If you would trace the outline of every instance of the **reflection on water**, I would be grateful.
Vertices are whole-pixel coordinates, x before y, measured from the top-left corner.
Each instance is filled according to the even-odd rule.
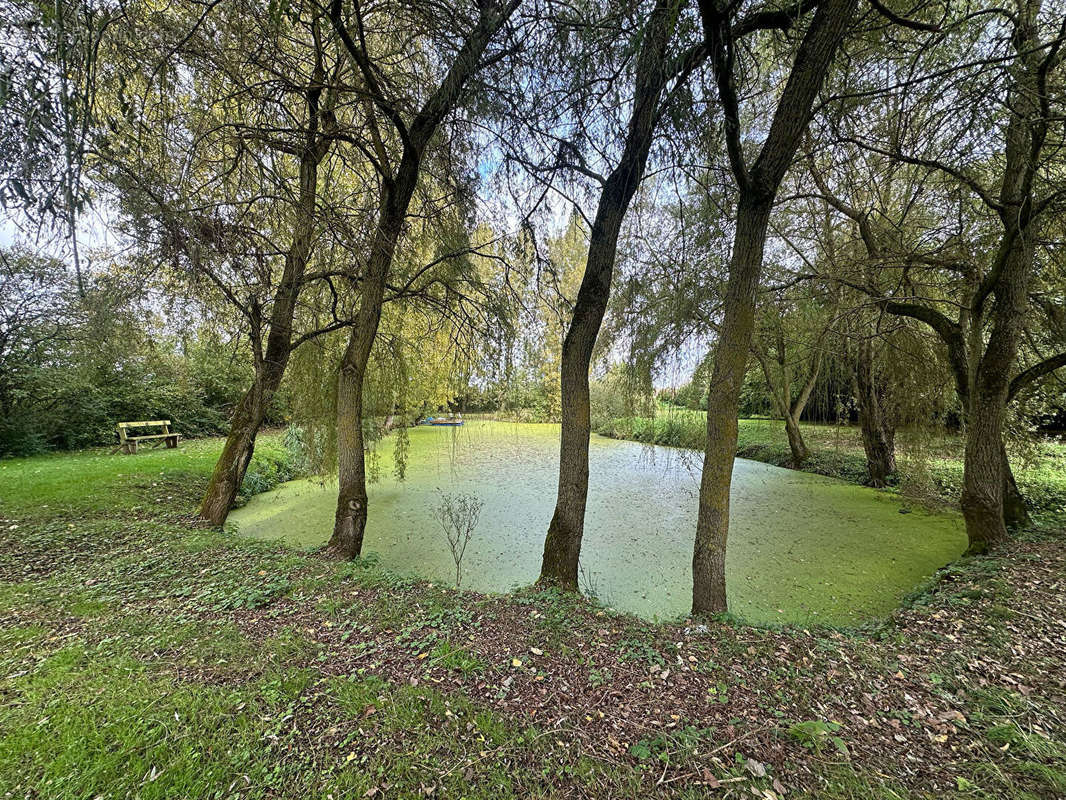
[[[731,611],[752,621],[851,623],[887,614],[918,581],[963,552],[965,537],[958,517],[899,513],[899,502],[892,496],[831,479],[739,459],[735,463],[731,504],[731,528],[727,573]],[[553,512],[557,478],[558,426],[472,421],[460,428],[418,428],[411,431],[406,481],[394,480],[388,443],[381,449],[381,481],[370,488],[371,507],[364,550],[377,553],[386,568],[446,582],[455,574],[447,543],[432,514],[438,491],[474,493],[485,501],[481,520],[464,558],[464,587],[500,592],[532,581],[537,575],[545,530]],[[647,617],[674,618],[690,608],[691,555],[702,454],[681,450],[593,437],[590,446],[590,489],[581,563],[605,603]],[[258,497],[230,517],[243,534],[318,547],[329,538],[334,514],[335,484],[296,480]]]

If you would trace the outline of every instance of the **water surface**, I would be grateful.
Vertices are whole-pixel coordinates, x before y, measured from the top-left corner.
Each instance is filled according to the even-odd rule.
[[[737,458],[733,478],[726,580],[731,611],[751,621],[851,624],[887,615],[917,583],[964,551],[965,533],[958,515],[902,514],[900,501],[891,495],[829,478]],[[392,476],[391,442],[380,447],[380,480],[370,487],[370,511],[363,552],[376,553],[387,569],[453,583],[454,565],[445,536],[431,513],[440,491],[476,493],[485,503],[481,519],[463,562],[463,586],[486,591],[505,591],[536,579],[546,529],[555,505],[559,426],[473,421],[460,428],[413,428],[406,478],[402,483]],[[594,437],[590,445],[590,489],[582,556],[583,572],[603,603],[650,618],[674,618],[688,611],[691,603],[691,562],[701,453]],[[291,482],[258,496],[230,515],[232,522],[242,534],[315,548],[326,542],[332,529],[336,484],[305,480]]]

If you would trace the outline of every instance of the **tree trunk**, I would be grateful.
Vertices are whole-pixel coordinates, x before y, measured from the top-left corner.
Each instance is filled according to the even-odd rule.
[[[368,504],[362,410],[364,380],[369,357],[376,331],[375,325],[373,329],[365,327],[353,332],[339,370],[337,388],[337,412],[336,427],[338,458],[338,495],[334,530],[327,549],[339,558],[352,559],[360,557],[366,525]]]
[[[235,410],[226,443],[210,479],[200,510],[200,516],[212,525],[221,526],[225,521],[243,481],[247,466],[251,459],[257,434],[265,418],[271,402],[280,385],[292,351],[292,324],[296,298],[299,291],[297,283],[279,290],[272,319],[265,358],[256,365],[257,375]]]
[[[771,207],[771,202],[751,203],[742,198],[738,207],[735,237],[724,304],[725,312],[718,334],[707,404],[707,435],[699,495],[699,507],[693,557],[693,614],[704,615],[726,611],[725,561],[728,532],[732,468],[737,446],[739,401],[754,328],[756,298],[760,279],[764,246]]]
[[[809,450],[804,441],[800,427],[798,417],[794,417],[790,411],[785,417],[785,426],[792,458],[792,467],[799,468],[809,457]]]
[[[224,524],[242,483],[253,453],[256,436],[265,415],[259,380],[247,391],[235,410],[225,445],[215,467],[199,512],[200,516],[211,525],[220,526]]]
[[[799,468],[809,457],[809,450],[804,441],[800,427],[800,420],[815,386],[820,372],[822,361],[822,353],[818,352],[812,365],[807,380],[802,388],[798,397],[788,405],[786,417],[786,429],[792,454],[793,468]],[[790,401],[791,397],[785,397],[786,401]]]
[[[776,194],[808,125],[814,100],[821,87],[856,4],[855,0],[828,0],[819,5],[799,47],[764,142],[750,170],[744,162],[732,55],[722,43],[728,40],[730,22],[717,3],[700,1],[701,14],[726,120],[725,131],[731,167],[740,191],[722,324],[719,328],[707,406],[707,439],[699,496],[699,507],[693,557],[693,615],[704,615],[727,610],[725,567],[731,481],[738,431],[737,417],[740,394],[753,333],[755,309],[768,224]]]
[[[260,359],[260,342],[258,329],[253,332],[253,342],[256,358],[254,381],[235,410],[226,444],[214,470],[201,505],[200,516],[213,525],[222,526],[240,488],[252,456],[256,437],[272,400],[280,385],[293,349],[293,324],[297,301],[302,288],[305,270],[310,256],[316,216],[317,178],[318,166],[327,153],[332,139],[319,136],[319,104],[324,76],[318,66],[307,90],[308,117],[305,146],[300,156],[298,197],[294,231],[274,300],[265,351]]]
[[[972,400],[971,410],[967,422],[964,467],[964,483],[961,502],[969,542],[967,553],[980,555],[1005,540],[1007,535],[1003,512],[1004,463],[1002,443],[1003,406],[993,398],[979,398],[975,396]]]
[[[779,328],[778,334],[776,362],[780,373],[778,386],[771,370],[770,361],[757,344],[753,344],[752,350],[760,364],[767,389],[774,407],[783,419],[792,457],[790,463],[793,468],[800,468],[809,457],[809,450],[804,441],[800,427],[800,419],[817,379],[821,364],[821,355],[818,356],[798,397],[793,401],[791,369],[788,364],[783,335]]]
[[[875,371],[872,344],[868,339],[860,343],[853,374],[853,387],[856,400],[868,475],[868,484],[878,489],[887,486],[887,478],[896,471],[894,447],[894,427],[886,418]]]
[[[1032,523],[1025,500],[1018,487],[1004,446],[1002,450],[1004,484],[1003,501],[1004,522],[1007,529],[1011,530],[1028,528]]]
[[[1003,439],[1010,382],[1028,298],[1028,282],[1033,260],[1033,250],[1027,228],[1016,228],[1004,236],[998,256],[1003,265],[993,289],[992,326],[984,351],[976,363],[969,397],[964,468],[964,483],[961,502],[969,542],[968,553],[977,554],[984,553],[1006,540],[1008,520],[1017,523],[1020,509],[1024,513],[1024,504],[1017,489],[1004,447]],[[1012,496],[1009,511],[1004,500],[1008,493]]]
[[[968,553],[984,553],[1007,538],[1006,509],[1004,503],[1005,487],[1013,485],[1016,490],[1003,443],[1004,427],[1009,386],[1028,297],[1027,290],[1033,255],[1027,230],[1016,230],[1013,235],[1008,234],[1001,243],[1003,267],[993,292],[992,328],[984,351],[976,365],[967,418],[963,489],[961,503],[969,541]]]
[[[360,556],[367,517],[367,497],[363,428],[363,391],[368,363],[380,322],[385,291],[397,243],[417,184],[426,148],[442,121],[460,101],[466,84],[482,67],[482,57],[490,41],[518,7],[518,0],[501,3],[480,2],[478,19],[438,85],[432,91],[408,126],[397,109],[404,104],[383,95],[361,35],[357,44],[344,23],[343,0],[331,0],[330,20],[355,66],[360,71],[382,116],[390,121],[402,140],[402,154],[393,171],[384,152],[377,167],[381,182],[376,228],[371,239],[366,271],[359,283],[362,295],[354,327],[339,370],[337,392],[338,499],[334,530],[326,550],[337,557],[352,559]]]
[[[336,420],[338,467],[338,496],[333,533],[327,547],[329,553],[339,558],[354,559],[360,556],[364,537],[368,508],[363,427],[363,394],[366,372],[380,322],[386,281],[414,187],[414,180],[400,188],[400,197],[387,186],[383,191],[379,226],[374,239],[355,326],[352,331],[338,372]]]
[[[962,508],[966,523],[970,553],[984,553],[1007,537],[1004,487],[1015,486],[1003,445],[1003,432],[1011,378],[1028,301],[1028,288],[1034,257],[1032,221],[1034,195],[1033,182],[1049,124],[1038,102],[1043,93],[1038,19],[1040,0],[1029,0],[1020,4],[1011,41],[1017,55],[1012,65],[1011,116],[1005,132],[1004,169],[998,200],[1001,205],[999,215],[1005,229],[992,269],[982,282],[973,302],[974,318],[990,303],[992,324],[984,351],[975,364],[967,427]]]
[[[896,470],[894,447],[894,430],[884,421],[879,408],[866,412],[860,407],[859,414],[869,485],[876,488],[885,488],[888,484],[888,479]]]
[[[223,525],[240,489],[254,451],[256,436],[265,418],[270,402],[280,383],[281,374],[271,370],[268,374],[258,376],[235,409],[226,443],[213,471],[198,514],[214,527]]]
[[[665,55],[677,18],[676,6],[669,0],[658,0],[646,25],[636,71],[633,109],[623,151],[618,164],[605,181],[592,228],[586,266],[574,308],[572,322],[563,342],[561,368],[561,428],[559,472],[556,507],[545,538],[539,582],[573,591],[578,590],[578,569],[588,492],[590,419],[589,370],[595,344],[609,300],[619,233],[626,212],[643,175],[654,134],[662,92],[669,77]]]
[[[556,507],[545,538],[539,582],[574,591],[578,590],[578,568],[587,500],[589,473],[590,401],[589,370],[596,341],[608,303],[619,232],[632,192],[624,193],[609,185],[604,187],[592,232],[585,272],[574,308],[572,321],[563,343],[561,365],[561,425],[559,470]]]

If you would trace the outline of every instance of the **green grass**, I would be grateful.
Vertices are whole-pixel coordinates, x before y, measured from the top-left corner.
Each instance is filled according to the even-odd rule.
[[[57,453],[25,458],[0,459],[0,514],[12,515],[30,513],[40,516],[65,515],[73,512],[142,511],[175,499],[184,500],[202,490],[215,465],[220,449],[220,439],[183,440],[177,451],[160,448],[144,448],[134,455],[111,454],[109,448]],[[268,432],[258,437],[254,456],[245,480],[244,499],[249,491],[264,491],[293,476],[281,432]],[[130,496],[138,498],[139,502],[130,504]]]
[[[41,525],[23,517],[5,519],[2,552],[35,565],[46,556],[43,573],[21,576],[12,557],[0,564],[0,791],[0,797],[42,796],[59,800],[110,797],[160,798],[357,797],[388,783],[403,796],[419,795],[423,786],[440,787],[437,797],[527,797],[544,779],[537,770],[514,768],[514,750],[540,751],[585,787],[605,785],[633,793],[640,776],[576,755],[531,728],[514,726],[460,696],[446,696],[431,687],[394,686],[374,677],[333,678],[317,673],[318,649],[300,630],[285,628],[264,642],[249,640],[226,615],[246,609],[273,607],[283,600],[320,598],[338,583],[363,578],[367,587],[391,589],[376,611],[393,608],[392,620],[413,630],[432,623],[443,629],[468,616],[457,593],[435,590],[397,602],[415,584],[383,575],[367,564],[320,565],[309,572],[306,557],[283,548],[165,522],[125,520],[143,483],[163,466],[167,474],[197,475],[202,489],[208,446],[181,452],[113,459],[117,464],[100,465],[97,454],[71,454],[8,464],[10,474],[33,475],[91,464],[95,491],[109,493],[116,516],[77,514]],[[5,513],[29,511],[35,502],[70,511],[73,485],[89,480],[85,471],[76,480],[41,483],[22,480],[9,485]],[[474,677],[487,666],[460,645],[443,638],[411,642],[412,654],[429,645],[427,664]],[[384,620],[371,608],[343,621],[352,631]],[[159,510],[176,511],[175,498]]]
[[[144,798],[259,797],[359,797],[387,783],[402,796],[416,795],[423,786],[438,786],[443,796],[471,798],[523,797],[542,777],[527,769],[514,769],[509,755],[516,749],[541,751],[546,763],[557,762],[566,749],[531,727],[516,727],[461,697],[449,697],[430,687],[394,686],[376,677],[318,678],[310,670],[288,668],[242,683],[205,684],[180,679],[128,655],[105,655],[86,645],[72,645],[48,655],[30,674],[6,683],[7,690],[16,693],[20,702],[0,715],[0,790],[73,800],[99,796]],[[595,760],[578,757],[566,760],[560,769],[587,790],[603,784],[636,789],[635,778]]]
[[[202,491],[220,442],[190,442],[183,450],[109,457],[94,451],[2,462],[0,522],[0,797],[95,798],[303,798],[418,797],[451,798],[638,797],[670,792],[679,797],[708,797],[707,787],[686,784],[710,765],[740,795],[756,786],[769,790],[776,773],[753,779],[739,745],[723,750],[719,761],[698,761],[760,723],[737,720],[733,734],[680,724],[670,731],[650,729],[611,759],[590,756],[580,737],[544,726],[519,712],[504,714],[468,696],[467,688],[509,674],[511,656],[530,657],[526,649],[489,657],[469,643],[489,600],[383,573],[372,560],[334,565],[282,547],[191,526],[183,520]],[[1066,789],[1066,759],[1060,737],[1031,724],[1037,697],[1000,689],[965,690],[946,669],[941,686],[962,707],[981,741],[1001,758],[960,760],[958,797],[1060,797]],[[506,602],[516,618],[531,620],[529,645],[576,660],[576,679],[605,691],[618,686],[612,671],[676,669],[678,632],[663,640],[656,626],[626,617],[592,617],[594,626],[620,629],[616,647],[584,653],[574,633],[593,612],[569,595],[525,590]],[[832,737],[851,738],[820,720],[768,716],[783,741],[819,759],[816,794],[790,790],[788,797],[917,799],[891,780],[843,757]],[[793,663],[774,659],[774,633],[736,626],[737,640],[707,639],[706,668],[715,684],[714,696],[691,701],[722,704],[754,688],[736,682],[728,660],[737,656],[763,665],[783,689],[796,673]],[[953,572],[953,581],[976,577],[981,588],[952,595],[961,614],[1008,593],[990,560],[969,560]],[[427,677],[417,683],[391,681],[374,649],[384,635],[402,657],[422,665]],[[354,666],[339,671],[318,633],[330,629],[355,657]],[[240,622],[254,611],[272,628],[253,636]],[[603,709],[628,701],[629,686]],[[296,623],[286,616],[295,608],[309,614]],[[817,638],[796,634],[803,651]],[[1005,636],[1007,615],[990,635]],[[828,654],[840,640],[827,638]],[[928,592],[914,602],[934,601]]]
[[[130,656],[104,657],[83,645],[74,645],[48,656],[32,673],[9,684],[21,702],[4,716],[0,748],[0,772],[12,792],[35,790],[50,798],[83,798],[101,795],[160,798],[208,796],[244,776],[262,791],[274,781],[277,765],[267,758],[272,744],[263,741],[264,719],[275,719],[284,708],[277,698],[267,696],[265,684],[225,687],[184,684],[154,671]]]
[[[318,649],[300,630],[286,628],[263,642],[249,640],[226,615],[329,594],[330,587],[352,580],[390,592],[372,607],[333,609],[333,617],[352,632],[391,623],[410,632],[410,653],[426,649],[425,664],[473,678],[489,667],[445,632],[470,615],[459,594],[384,575],[369,562],[309,567],[306,557],[288,549],[163,520],[185,511],[202,490],[221,445],[218,440],[200,440],[176,450],[147,451],[128,457],[97,450],[0,461],[0,524],[0,780],[0,797],[42,796],[57,800],[109,797],[159,798],[362,797],[387,784],[401,796],[421,796],[423,787],[437,787],[437,797],[499,798],[535,796],[546,780],[538,769],[514,766],[513,752],[538,753],[588,792],[604,785],[621,794],[635,794],[641,774],[576,754],[528,726],[516,726],[457,694],[446,696],[432,687],[395,686],[373,676],[329,677],[317,673]],[[278,436],[267,436],[256,456],[280,461],[284,454]],[[428,624],[443,633],[420,639],[412,633]]]
[[[911,498],[935,505],[956,505],[961,491],[963,474],[961,438],[947,433],[913,432],[904,430],[897,433],[898,490]],[[1042,439],[1013,457],[1016,480],[1035,514],[1066,515],[1066,443]],[[595,431],[609,437],[691,449],[703,449],[706,438],[706,413],[663,405],[655,417],[624,417],[599,421]],[[801,429],[810,450],[810,457],[802,470],[859,483],[865,482],[867,475],[860,431],[854,426],[801,423]],[[781,466],[791,465],[791,454],[782,421],[767,419],[740,419],[739,423],[737,456]]]

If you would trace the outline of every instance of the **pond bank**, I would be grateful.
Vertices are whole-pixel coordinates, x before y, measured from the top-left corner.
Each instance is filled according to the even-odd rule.
[[[962,439],[946,434],[910,434],[901,431],[897,438],[898,484],[894,488],[904,500],[933,509],[957,509],[963,478]],[[1032,513],[1037,516],[1066,516],[1066,442],[1046,439],[1035,443],[1022,454],[1011,455],[1016,477]],[[598,421],[594,428],[598,434],[611,438],[703,451],[706,434],[704,412],[670,407],[653,417],[620,417]],[[864,485],[867,479],[865,459],[858,429],[853,426],[801,423],[801,429],[810,450],[810,457],[800,470]],[[791,455],[782,421],[768,419],[740,419],[737,456],[791,469]]]

